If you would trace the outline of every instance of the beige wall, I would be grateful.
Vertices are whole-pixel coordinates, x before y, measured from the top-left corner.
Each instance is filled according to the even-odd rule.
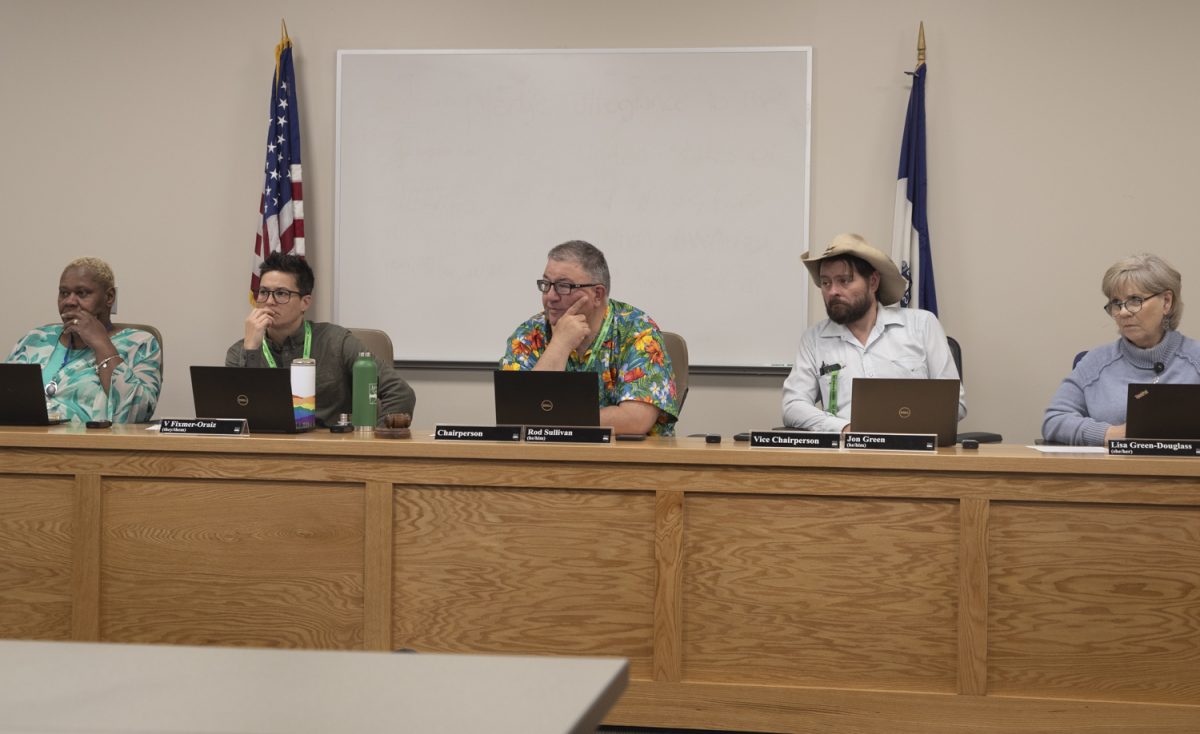
[[[1200,197],[1200,57],[1194,47],[1200,3],[1087,1],[987,2],[916,0],[842,2],[485,0],[202,2],[0,0],[0,206],[7,275],[0,296],[0,341],[11,344],[31,325],[55,320],[53,293],[62,264],[80,254],[97,254],[113,263],[121,289],[119,319],[155,322],[163,331],[170,358],[159,415],[191,414],[187,364],[220,363],[225,347],[241,334],[261,165],[271,54],[282,15],[295,41],[303,117],[309,252],[319,275],[315,316],[326,319],[332,309],[318,289],[332,274],[335,53],[338,48],[650,47],[659,46],[811,45],[814,49],[811,237],[820,244],[839,231],[854,230],[881,244],[890,239],[896,159],[918,20],[925,20],[929,50],[928,113],[931,221],[942,322],[964,345],[970,414],[963,429],[1000,431],[1011,441],[1030,441],[1039,431],[1041,411],[1076,352],[1115,337],[1100,308],[1099,277],[1112,260],[1131,251],[1156,250],[1190,278],[1200,270],[1194,214]],[[728,433],[778,422],[780,378],[695,377],[680,430]],[[418,425],[444,420],[491,420],[489,376],[419,372],[409,373],[418,393]]]

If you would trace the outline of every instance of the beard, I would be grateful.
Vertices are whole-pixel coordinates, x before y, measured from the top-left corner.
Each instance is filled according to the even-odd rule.
[[[870,309],[869,295],[865,294],[858,298],[847,301],[826,302],[826,310],[828,318],[839,325],[844,325],[855,322],[864,317]]]

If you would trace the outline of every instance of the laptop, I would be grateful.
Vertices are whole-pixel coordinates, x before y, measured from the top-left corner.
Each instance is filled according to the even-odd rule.
[[[857,432],[923,434],[937,434],[937,446],[954,446],[957,440],[959,380],[953,379],[857,378],[853,380],[851,430]]]
[[[34,426],[59,424],[61,420],[49,421],[46,402],[45,387],[42,382],[42,371],[40,365],[32,364],[0,363],[0,425],[17,425]]]
[[[197,418],[245,418],[252,432],[296,433],[311,430],[311,426],[297,428],[295,418],[289,369],[210,366],[191,366],[191,380],[195,410]]]
[[[1200,384],[1139,384],[1129,384],[1126,419],[1126,438],[1200,439]]]
[[[532,371],[514,371],[496,370],[494,374],[494,388],[496,425],[505,425],[599,426],[599,385],[597,373],[591,372]]]

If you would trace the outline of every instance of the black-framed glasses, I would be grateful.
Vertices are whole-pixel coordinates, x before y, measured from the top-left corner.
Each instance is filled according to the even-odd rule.
[[[562,281],[558,282],[554,282],[543,279],[538,279],[536,283],[538,290],[544,294],[549,292],[552,287],[558,295],[566,296],[571,294],[576,289],[603,285],[599,283],[577,284]]]
[[[277,289],[261,288],[256,292],[256,301],[259,303],[266,303],[269,298],[273,296],[277,304],[284,304],[288,303],[293,295],[298,296],[302,296],[301,292],[281,288]]]
[[[1115,318],[1120,312],[1123,307],[1130,315],[1138,313],[1142,309],[1143,305],[1146,301],[1161,295],[1167,291],[1165,290],[1146,297],[1132,296],[1123,301],[1119,301],[1115,299],[1104,305],[1105,312]]]

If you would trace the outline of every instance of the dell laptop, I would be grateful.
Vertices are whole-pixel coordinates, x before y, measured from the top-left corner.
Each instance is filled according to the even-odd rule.
[[[1126,438],[1200,439],[1200,384],[1141,384],[1129,384],[1126,420]]]
[[[0,363],[0,425],[23,425],[28,426],[53,425],[63,421],[48,419],[46,389],[42,382],[42,370],[39,364]]]
[[[496,370],[494,374],[494,388],[496,425],[507,425],[599,426],[599,377],[593,372],[533,371],[516,371]]]
[[[291,371],[287,369],[204,366],[190,366],[194,405],[197,418],[245,418],[252,432],[296,433],[311,430],[312,426],[297,427],[291,385]]]
[[[958,409],[960,381],[953,379],[855,378],[853,382],[851,430],[855,432],[921,434],[936,434],[938,447],[955,446],[957,439]]]

